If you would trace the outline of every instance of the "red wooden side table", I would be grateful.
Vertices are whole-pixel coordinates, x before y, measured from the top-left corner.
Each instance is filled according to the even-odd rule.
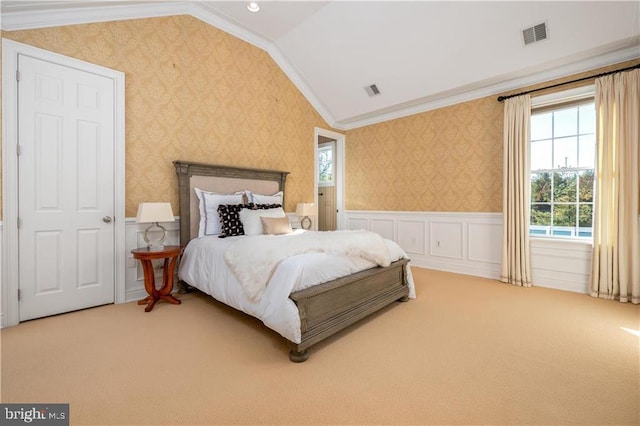
[[[144,271],[144,277],[145,289],[149,296],[142,300],[138,301],[138,305],[146,304],[145,312],[150,312],[159,300],[163,300],[173,304],[181,304],[180,300],[171,295],[173,287],[174,270],[176,262],[184,249],[180,246],[165,246],[160,250],[150,250],[147,248],[138,248],[131,251],[134,258],[140,260]],[[157,289],[155,283],[155,276],[152,261],[156,259],[164,259],[162,288]]]

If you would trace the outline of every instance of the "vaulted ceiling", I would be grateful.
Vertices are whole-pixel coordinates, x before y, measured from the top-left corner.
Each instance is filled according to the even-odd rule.
[[[3,31],[90,22],[179,14],[189,14],[267,51],[330,125],[339,129],[350,129],[513,89],[623,61],[640,57],[640,1],[566,1],[513,2],[457,1],[258,1],[261,9],[257,14],[249,12],[245,1],[5,1],[1,5],[1,24]],[[546,24],[547,39],[527,45],[523,41],[523,30],[542,23]],[[365,88],[376,84],[380,94],[372,97]]]

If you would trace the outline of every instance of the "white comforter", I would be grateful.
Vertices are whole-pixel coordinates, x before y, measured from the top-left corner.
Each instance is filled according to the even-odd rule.
[[[233,251],[235,243],[260,245],[267,239],[275,239],[276,244],[283,244],[297,234],[303,235],[305,231],[296,231],[295,235],[271,236],[240,236],[221,239],[213,236],[194,239],[186,247],[179,268],[180,279],[226,304],[262,320],[264,324],[294,343],[301,343],[301,336],[299,316],[296,305],[287,297],[293,292],[324,282],[377,266],[375,262],[356,255],[348,256],[334,252],[319,252],[296,254],[278,262],[267,283],[257,299],[252,300],[247,293],[225,259],[225,251],[229,250]],[[390,261],[408,257],[396,243],[385,239]],[[410,269],[407,265],[407,274],[410,293],[409,298],[415,298],[415,291]],[[250,270],[252,265],[241,265]]]

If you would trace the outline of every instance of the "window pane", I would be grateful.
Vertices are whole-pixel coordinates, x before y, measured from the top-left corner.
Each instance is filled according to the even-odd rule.
[[[554,168],[570,168],[578,166],[577,155],[577,137],[565,137],[567,138],[555,139],[554,144]]]
[[[553,217],[554,235],[557,227],[575,227],[576,223],[576,205],[572,204],[555,204],[554,206]]]
[[[593,202],[594,180],[594,172],[595,171],[591,170],[579,172],[579,202]]]
[[[553,179],[554,190],[553,193],[554,197],[553,201],[556,203],[561,202],[576,202],[577,184],[577,179],[576,172],[555,172]]]
[[[582,228],[591,228],[593,223],[593,204],[579,204],[579,226]]]
[[[536,225],[549,226],[551,223],[551,204],[535,204],[531,206],[530,223],[532,225]]]
[[[318,162],[319,174],[318,176],[319,182],[333,182],[333,151],[330,147],[319,149],[318,154]]]
[[[576,107],[571,108],[554,112],[554,137],[559,137],[575,135],[577,134],[577,115],[578,111]]]
[[[594,104],[587,104],[579,107],[579,130],[580,134],[591,133],[595,133],[595,108]]]
[[[552,168],[552,149],[551,151],[552,144],[551,140],[541,140],[543,141],[531,142],[531,157],[530,161],[532,171],[539,170],[547,170]]]
[[[539,173],[537,174],[532,174],[531,181],[531,202],[551,202],[551,173]]]
[[[586,167],[595,168],[595,137],[592,133],[592,135],[579,136],[579,167]]]
[[[552,138],[552,112],[547,113],[531,115],[531,137],[530,135],[532,141],[544,139],[548,139]]]

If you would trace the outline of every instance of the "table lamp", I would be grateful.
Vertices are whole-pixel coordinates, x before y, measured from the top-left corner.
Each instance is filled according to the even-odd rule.
[[[136,223],[151,223],[151,225],[145,230],[144,239],[147,244],[147,247],[152,251],[159,251],[164,249],[163,243],[166,237],[166,229],[158,223],[161,222],[172,222],[175,220],[170,203],[140,203],[138,209],[136,219]],[[152,241],[149,237],[149,233],[158,230],[153,228],[157,228],[162,231],[161,238]]]
[[[307,230],[311,228],[312,222],[309,216],[314,215],[315,212],[313,203],[297,203],[296,215],[302,218],[300,222],[303,229]]]

